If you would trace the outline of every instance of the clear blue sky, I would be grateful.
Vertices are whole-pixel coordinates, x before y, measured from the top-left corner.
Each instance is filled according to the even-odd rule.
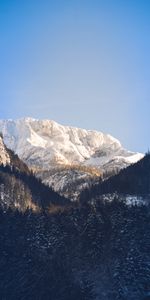
[[[109,133],[119,139],[125,147],[132,150],[145,152],[150,146],[150,0],[144,0],[60,0],[28,0],[24,1],[16,0],[0,0],[0,118],[18,118],[27,116],[52,119],[60,123],[90,129],[95,129]]]

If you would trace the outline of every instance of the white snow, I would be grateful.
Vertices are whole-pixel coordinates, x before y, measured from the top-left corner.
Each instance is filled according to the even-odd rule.
[[[31,127],[31,133],[30,138],[27,138],[27,140],[32,146],[37,147],[46,148],[47,141],[45,140],[33,131]]]
[[[125,159],[127,163],[131,164],[134,163],[138,162],[138,161],[144,157],[144,155],[140,153],[133,153],[133,154]]]
[[[47,120],[38,120],[30,118],[25,118],[17,120],[0,120],[0,131],[3,134],[6,145],[13,150],[25,161],[30,164],[34,164],[37,166],[41,166],[46,169],[50,167],[52,163],[71,164],[82,164],[100,167],[108,163],[113,160],[117,162],[123,160],[128,164],[135,162],[142,158],[144,154],[134,153],[124,150],[119,141],[110,135],[101,132],[66,126],[63,126],[53,121]]]

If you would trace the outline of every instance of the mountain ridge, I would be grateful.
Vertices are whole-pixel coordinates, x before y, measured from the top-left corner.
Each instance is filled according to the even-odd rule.
[[[143,154],[129,151],[123,148],[120,142],[115,138],[108,134],[106,134],[93,130],[88,130],[70,126],[63,126],[52,120],[40,120],[28,117],[15,120],[10,119],[8,120],[0,120],[0,131],[3,135],[5,144],[12,150],[32,169],[48,184],[53,187],[56,191],[65,193],[63,194],[68,197],[68,191],[66,195],[64,190],[67,190],[68,180],[69,182],[71,174],[69,171],[61,173],[58,172],[60,166],[64,166],[64,172],[67,167],[77,166],[75,167],[79,169],[81,165],[92,169],[97,169],[98,173],[102,173],[106,171],[118,170],[127,166],[137,161],[143,157]],[[89,176],[88,172],[78,171],[75,175],[75,183],[81,180],[83,173]],[[53,174],[58,166],[56,178],[49,176],[45,179],[44,173],[53,170]],[[93,178],[92,171],[89,180]],[[83,181],[81,187],[79,183],[79,189],[82,188]],[[57,182],[60,182],[59,188]]]
[[[116,174],[104,180],[99,180],[99,182],[95,183],[89,188],[87,188],[81,192],[80,197],[80,201],[87,201],[91,199],[97,199],[103,197],[109,199],[112,201],[113,197],[124,197],[130,204],[135,202],[141,204],[146,204],[150,203],[150,153],[146,153],[146,155],[141,160],[136,163],[131,165],[124,169],[121,169],[118,174]]]

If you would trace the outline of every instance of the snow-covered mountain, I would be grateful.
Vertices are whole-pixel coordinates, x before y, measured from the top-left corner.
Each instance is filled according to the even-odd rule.
[[[97,176],[105,171],[109,171],[115,168],[119,169],[136,162],[143,157],[143,154],[131,152],[124,149],[118,140],[108,134],[92,130],[88,130],[67,126],[63,126],[51,120],[39,120],[31,118],[22,118],[24,119],[12,120],[0,120],[0,131],[3,135],[5,144],[11,149],[37,173],[43,180],[45,182],[53,186],[55,190],[59,191],[65,194],[66,188],[68,191],[68,181],[70,187],[70,179],[72,184],[83,185],[86,176],[92,178]]]

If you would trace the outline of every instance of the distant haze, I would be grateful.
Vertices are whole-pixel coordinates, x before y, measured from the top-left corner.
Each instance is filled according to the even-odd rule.
[[[120,0],[63,0],[28,0],[24,1],[14,0],[0,1],[0,119],[17,118],[28,116],[43,119],[51,119],[62,124],[89,129],[94,129],[108,133],[118,138],[125,147],[131,150],[145,152],[150,146],[150,29],[150,1]]]

